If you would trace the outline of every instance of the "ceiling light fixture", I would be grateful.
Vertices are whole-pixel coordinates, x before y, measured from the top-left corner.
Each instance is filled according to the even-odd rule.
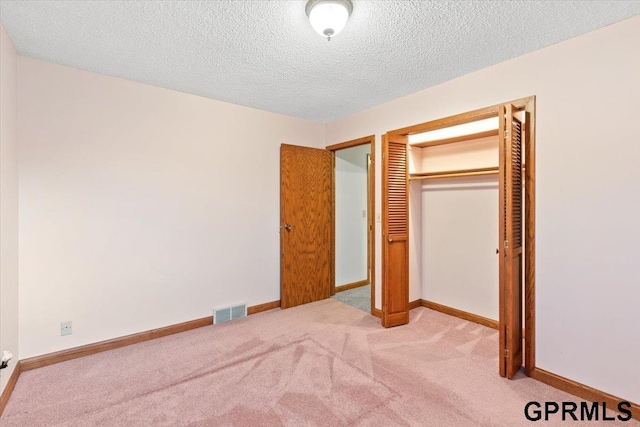
[[[325,36],[329,40],[340,32],[345,26],[353,8],[352,0],[308,0],[306,7],[306,13],[312,26],[321,36]]]

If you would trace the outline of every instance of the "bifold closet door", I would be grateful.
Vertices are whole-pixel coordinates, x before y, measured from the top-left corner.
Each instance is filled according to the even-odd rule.
[[[510,104],[500,110],[500,166],[499,173],[500,221],[499,228],[500,232],[499,299],[499,307],[500,375],[512,378],[522,366],[522,326],[523,256],[523,220],[522,216],[523,198],[522,173],[523,143],[523,123],[514,116],[515,108]]]
[[[385,328],[409,323],[408,266],[408,177],[407,136],[385,134],[383,138],[382,173],[383,233],[382,256],[382,324]]]
[[[330,297],[333,278],[333,202],[332,198],[333,178],[333,154],[327,150],[282,144],[280,149],[281,161],[281,226],[280,230],[281,242],[281,305],[283,309],[328,298]]]

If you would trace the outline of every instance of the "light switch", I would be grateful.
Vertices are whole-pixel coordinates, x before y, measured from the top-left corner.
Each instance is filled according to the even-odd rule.
[[[381,223],[382,221],[381,217],[381,213],[376,213],[376,223]]]

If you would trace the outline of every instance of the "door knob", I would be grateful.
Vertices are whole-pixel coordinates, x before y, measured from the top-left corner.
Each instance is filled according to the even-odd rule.
[[[388,238],[388,242],[390,243],[393,242],[393,239],[390,235]]]
[[[290,224],[286,223],[285,222],[284,227],[287,231],[290,231],[292,227]]]

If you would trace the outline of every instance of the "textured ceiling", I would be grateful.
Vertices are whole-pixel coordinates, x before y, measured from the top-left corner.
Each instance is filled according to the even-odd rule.
[[[640,13],[640,1],[355,1],[353,13],[344,31],[329,42],[314,32],[305,14],[305,1],[20,1],[0,0],[0,16],[19,54],[79,68],[279,113],[325,122],[330,121],[624,19]]]

